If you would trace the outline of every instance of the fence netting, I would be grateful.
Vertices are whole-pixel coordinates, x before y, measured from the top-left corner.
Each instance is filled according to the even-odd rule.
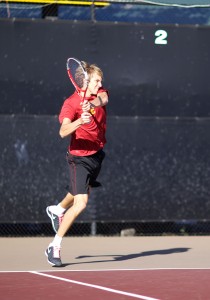
[[[59,1],[46,0],[41,2],[38,0],[6,0],[4,1],[0,1],[0,18],[29,18],[33,19],[42,18],[49,18],[69,20],[92,21],[130,22],[155,22],[155,17],[159,23],[160,21],[158,17],[160,14],[160,19],[162,18],[161,14],[164,14],[164,18],[165,22],[171,23],[171,16],[165,17],[168,13],[178,14],[177,23],[191,22],[208,24],[209,18],[210,4],[208,0],[191,0],[187,1],[177,0],[173,1],[167,0],[160,1],[156,0],[150,1],[137,0],[93,1],[88,0],[84,1],[76,0],[78,1],[58,0]],[[201,19],[199,22],[199,14]]]
[[[68,236],[134,236],[165,236],[169,235],[188,236],[204,236],[210,234],[210,220],[196,220],[162,221],[151,222],[147,221],[129,221],[131,222],[121,220],[121,222],[75,222],[70,230],[65,234]],[[4,224],[0,224],[0,237],[16,237],[23,236],[21,237],[38,236],[51,236],[55,235],[52,228],[50,222],[46,223],[40,223]]]

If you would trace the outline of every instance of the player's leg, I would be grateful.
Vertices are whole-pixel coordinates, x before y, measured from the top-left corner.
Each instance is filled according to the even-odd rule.
[[[53,240],[49,245],[45,253],[48,258],[48,262],[54,266],[61,266],[62,264],[60,256],[60,252],[62,239],[71,226],[75,220],[86,207],[88,200],[88,194],[80,194],[74,196],[74,202],[72,206],[67,210],[63,218],[63,220],[59,227],[58,231]]]
[[[75,220],[86,207],[88,200],[88,194],[80,194],[74,196],[74,202],[72,206],[67,210],[64,216],[62,223],[59,228],[57,234],[58,236],[63,237],[71,226]]]
[[[53,265],[61,266],[60,250],[61,246],[62,239],[75,220],[79,215],[85,208],[87,204],[88,200],[89,189],[89,185],[92,185],[95,181],[99,173],[101,165],[104,155],[102,157],[100,152],[99,154],[93,156],[87,157],[76,157],[69,155],[68,160],[70,168],[70,183],[69,187],[72,195],[75,195],[73,205],[66,211],[62,222],[59,227],[58,231],[54,239],[50,244],[45,252],[48,258],[48,262]],[[63,203],[68,203],[68,197]]]
[[[67,209],[73,205],[74,200],[74,196],[70,193],[68,192],[67,194],[61,202],[59,203],[62,208],[66,210]]]

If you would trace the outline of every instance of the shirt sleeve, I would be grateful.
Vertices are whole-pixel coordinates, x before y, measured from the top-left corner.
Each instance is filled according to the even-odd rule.
[[[108,90],[102,87],[100,89],[99,87],[99,91],[98,89],[97,95],[101,93],[106,92],[109,97],[109,93]]]
[[[71,120],[72,122],[75,118],[75,109],[73,105],[72,106],[73,101],[72,103],[68,98],[64,103],[61,109],[59,116],[59,122],[62,124],[64,118],[67,118]]]

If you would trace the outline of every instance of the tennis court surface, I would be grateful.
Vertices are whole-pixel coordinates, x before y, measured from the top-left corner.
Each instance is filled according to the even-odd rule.
[[[164,237],[67,237],[63,240],[61,252],[63,266],[59,268],[49,266],[44,254],[45,250],[52,238],[47,237],[37,238],[0,238],[1,248],[0,296],[1,300],[40,299],[50,299],[107,300],[125,300],[130,299],[159,300],[210,300],[210,236],[166,236]]]

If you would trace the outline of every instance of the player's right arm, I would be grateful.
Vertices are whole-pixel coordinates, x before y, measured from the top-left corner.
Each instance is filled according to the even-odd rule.
[[[84,124],[88,124],[90,121],[92,116],[91,115],[89,112],[84,112],[80,115],[82,116],[76,120],[72,122],[71,121],[69,118],[64,118],[61,125],[59,132],[59,133],[62,139],[70,135],[80,127]]]

